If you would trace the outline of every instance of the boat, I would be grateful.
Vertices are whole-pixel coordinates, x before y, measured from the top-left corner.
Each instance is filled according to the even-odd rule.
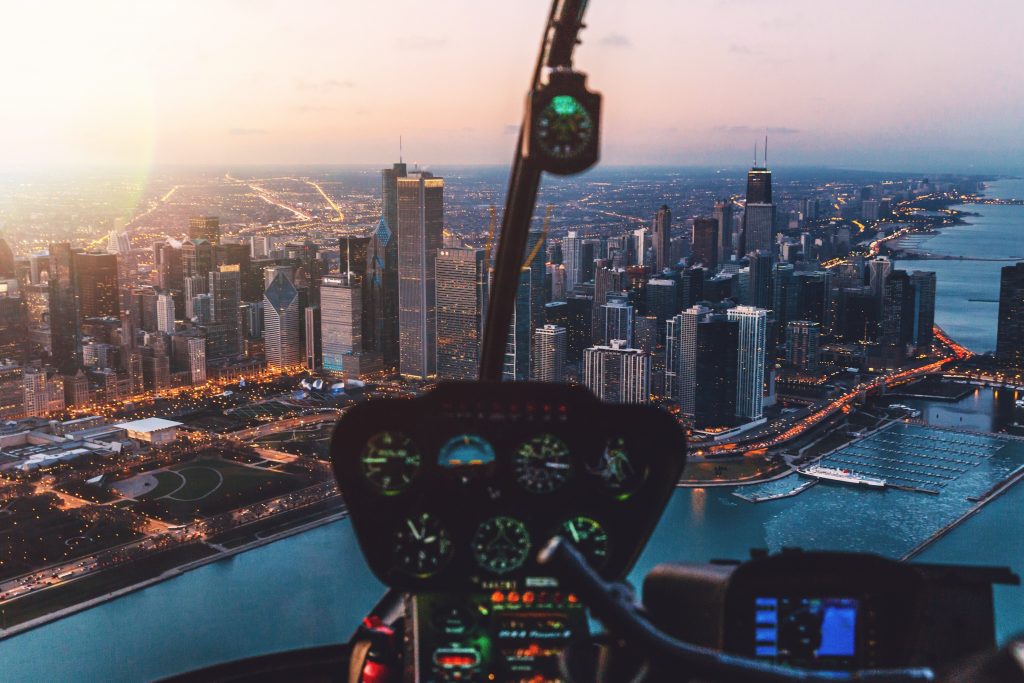
[[[798,470],[799,473],[816,479],[833,481],[857,485],[863,485],[875,488],[884,488],[887,483],[885,479],[860,474],[844,468],[834,468],[817,465],[813,465]]]

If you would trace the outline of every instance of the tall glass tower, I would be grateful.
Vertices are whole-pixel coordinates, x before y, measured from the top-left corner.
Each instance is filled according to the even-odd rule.
[[[437,374],[439,378],[472,380],[477,377],[488,295],[488,263],[486,251],[482,249],[464,248],[440,249],[436,261],[437,341]]]
[[[738,306],[727,311],[729,321],[739,321],[737,364],[736,409],[737,416],[749,420],[760,419],[763,415],[763,404],[767,317],[767,310],[749,306]]]

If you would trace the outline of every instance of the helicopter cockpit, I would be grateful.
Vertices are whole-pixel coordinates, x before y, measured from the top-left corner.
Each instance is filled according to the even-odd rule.
[[[332,465],[363,554],[373,574],[390,589],[347,644],[262,657],[195,672],[173,680],[336,680],[361,683],[620,681],[797,681],[820,680],[925,681],[1024,681],[1024,649],[1018,641],[997,650],[993,622],[992,584],[1019,582],[1008,569],[901,563],[872,555],[786,550],[775,555],[757,554],[744,563],[661,564],[646,576],[640,600],[623,582],[659,520],[686,463],[686,438],[677,420],[666,412],[640,405],[605,405],[583,387],[501,380],[502,360],[529,226],[542,173],[571,174],[598,162],[600,99],[571,64],[586,5],[584,0],[554,0],[527,100],[509,184],[485,330],[479,382],[446,382],[420,398],[372,400],[350,408],[336,426],[331,447]]]

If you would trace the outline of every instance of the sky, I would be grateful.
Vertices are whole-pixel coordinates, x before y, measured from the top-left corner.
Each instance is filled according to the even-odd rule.
[[[396,159],[401,135],[406,161],[429,165],[509,162],[548,5],[548,0],[380,0],[134,0],[5,1],[0,40],[4,95],[0,109],[0,164],[8,166],[297,163],[382,164]],[[732,165],[752,162],[754,142],[769,134],[771,165],[818,165],[885,170],[1024,171],[1024,82],[1018,33],[1024,22],[1024,4],[1016,0],[860,0],[591,0],[575,64],[604,96],[602,161],[609,164]]]

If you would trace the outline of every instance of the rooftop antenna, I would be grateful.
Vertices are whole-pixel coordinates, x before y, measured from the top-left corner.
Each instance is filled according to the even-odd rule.
[[[403,159],[402,156],[402,136],[400,135],[399,143],[400,151],[400,159],[399,163],[402,163]]]
[[[767,132],[765,137],[764,156],[764,166],[767,170],[767,155],[768,141],[768,137]]]
[[[754,156],[753,167],[756,168],[757,166],[757,144],[755,140],[754,147]]]

